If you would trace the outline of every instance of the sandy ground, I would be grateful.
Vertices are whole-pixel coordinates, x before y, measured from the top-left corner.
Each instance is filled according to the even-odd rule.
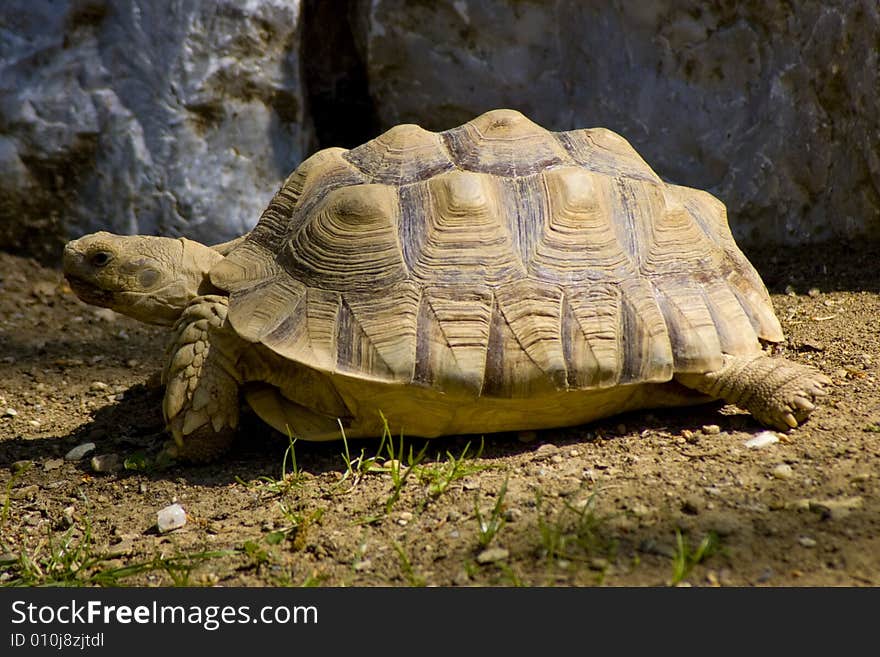
[[[775,351],[820,368],[835,385],[809,422],[765,447],[749,448],[744,443],[764,430],[745,413],[724,404],[633,413],[584,427],[527,434],[444,438],[426,442],[394,440],[393,451],[367,440],[327,445],[294,444],[246,414],[234,450],[219,462],[202,466],[163,465],[154,460],[164,440],[158,375],[166,333],[78,302],[56,270],[5,253],[0,259],[0,583],[33,585],[58,581],[86,585],[503,585],[758,585],[781,586],[880,585],[880,366],[878,245],[844,245],[748,253],[767,283],[789,340]],[[174,502],[186,509],[186,525],[164,533],[157,529],[157,512]],[[79,459],[65,459],[70,449],[92,442],[95,449]]]

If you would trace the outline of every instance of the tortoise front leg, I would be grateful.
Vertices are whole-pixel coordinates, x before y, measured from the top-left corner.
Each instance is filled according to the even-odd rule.
[[[242,380],[237,368],[236,342],[226,325],[228,301],[226,297],[215,295],[198,296],[190,302],[175,325],[163,377],[166,389],[162,410],[175,444],[169,451],[175,456],[189,461],[207,461],[213,459],[228,448],[232,441],[239,418],[239,388]]]
[[[675,379],[684,385],[716,398],[735,404],[748,411],[761,423],[783,430],[796,427],[808,417],[815,407],[813,403],[818,396],[826,394],[823,386],[831,384],[830,379],[813,368],[780,358],[773,358],[761,354],[750,356],[725,356],[722,368],[716,371],[703,374],[686,373],[676,375]]]

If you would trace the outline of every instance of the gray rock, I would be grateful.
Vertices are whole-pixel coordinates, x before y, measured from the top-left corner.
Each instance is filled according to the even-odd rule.
[[[540,3],[511,0],[439,0],[430,3],[401,0],[362,0],[357,14],[371,95],[384,127],[408,120],[436,129],[447,129],[493,107],[515,107],[546,127],[557,129],[604,126],[622,134],[666,180],[710,190],[727,203],[736,237],[747,243],[808,241],[837,236],[880,235],[880,152],[877,135],[880,128],[880,11],[875,0],[803,0],[796,3],[747,1],[659,0],[652,2],[590,3],[568,0]]]
[[[6,0],[0,11],[0,193],[0,246],[27,247],[31,239],[46,240],[49,233],[62,238],[94,230],[188,235],[214,243],[230,239],[251,227],[283,179],[302,158],[309,138],[299,66],[299,0],[268,0],[201,2],[190,0],[96,0]]]
[[[588,3],[571,0],[541,3],[516,0],[358,0],[348,3],[352,29],[327,26],[330,3],[311,3],[312,13],[304,16],[301,0],[217,0],[6,0],[0,10],[0,247],[56,255],[59,240],[93,230],[187,235],[210,243],[230,239],[251,227],[284,177],[315,147],[312,125],[321,124],[327,146],[356,144],[397,123],[410,120],[434,129],[448,129],[494,107],[513,107],[553,130],[605,126],[625,136],[665,180],[710,190],[727,204],[735,236],[744,243],[794,243],[841,237],[880,237],[880,49],[880,11],[874,0],[741,1],[659,0],[652,2]]]
[[[79,445],[73,448],[65,454],[64,459],[71,461],[77,461],[81,459],[96,448],[95,442],[88,442]]]

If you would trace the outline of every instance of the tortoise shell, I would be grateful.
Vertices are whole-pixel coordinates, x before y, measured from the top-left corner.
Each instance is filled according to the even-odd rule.
[[[760,349],[759,339],[779,341],[783,336],[761,279],[733,241],[723,204],[708,193],[663,182],[623,138],[605,128],[549,132],[513,110],[495,110],[439,134],[413,125],[400,125],[355,149],[323,149],[302,163],[286,180],[249,236],[210,272],[213,284],[230,294],[229,322],[242,339],[263,345],[284,358],[322,373],[405,387],[418,386],[469,397],[522,398],[557,391],[607,388],[623,384],[669,381],[675,372],[708,372],[720,367],[723,354],[746,354]]]

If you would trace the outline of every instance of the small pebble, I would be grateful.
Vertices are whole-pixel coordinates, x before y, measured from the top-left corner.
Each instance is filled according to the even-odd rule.
[[[556,454],[551,457],[551,462],[555,464],[559,464],[563,462],[564,458],[560,455]]]
[[[721,429],[719,425],[715,424],[707,425],[702,426],[701,430],[703,434],[710,435],[716,435],[721,433]]]
[[[159,532],[164,533],[182,527],[186,524],[186,514],[182,506],[178,504],[172,504],[159,511],[157,515],[157,525]]]
[[[70,461],[75,461],[79,460],[92,451],[95,450],[96,446],[94,442],[86,442],[75,447],[65,454],[64,459]]]
[[[382,465],[382,467],[388,470],[393,471],[402,472],[405,468],[398,459],[391,459],[386,461]]]
[[[18,413],[14,408],[10,407],[6,408],[3,414],[7,417],[15,417],[19,414]]]
[[[811,548],[816,546],[817,544],[816,540],[808,536],[802,536],[798,538],[798,543],[804,547]]]
[[[61,467],[64,463],[64,459],[49,459],[44,463],[43,467],[45,471],[49,471],[57,469]]]
[[[13,473],[17,473],[22,472],[26,470],[33,465],[33,461],[29,460],[19,460],[11,463],[11,469]]]
[[[90,386],[90,390],[95,391],[103,391],[108,389],[109,387],[107,383],[100,381],[93,381]]]
[[[140,361],[136,359],[127,359],[125,363],[127,367],[132,368],[136,368],[140,363]]]
[[[510,508],[505,510],[503,518],[504,517],[505,521],[510,522],[514,522],[522,517],[523,513],[520,509],[516,508]]]
[[[98,320],[108,322],[115,322],[118,316],[116,312],[110,309],[106,308],[101,308],[93,310],[93,314]]]
[[[547,457],[557,453],[560,450],[557,446],[551,443],[544,443],[537,448],[534,453],[536,457]]]
[[[31,426],[35,428],[39,428],[41,426],[41,422],[38,420],[33,419],[35,420],[29,420],[28,423]]]
[[[742,443],[749,448],[762,448],[773,444],[779,442],[779,438],[778,435],[771,431],[763,431]]]
[[[702,506],[702,501],[695,497],[688,497],[682,501],[680,509],[684,513],[690,515],[696,515],[700,513]]]
[[[134,550],[134,542],[133,538],[124,538],[119,542],[109,547],[108,552],[108,556],[120,557],[123,556],[128,556],[132,554]]]
[[[771,472],[772,476],[778,479],[784,480],[791,479],[793,475],[793,470],[791,466],[787,464],[779,464],[774,467]]]
[[[357,561],[353,566],[353,569],[358,572],[368,570],[372,567],[372,563],[370,559],[365,559]]]
[[[600,557],[593,557],[588,561],[588,567],[592,570],[601,571],[605,571],[610,567],[610,563],[607,559]]]
[[[118,454],[111,453],[94,456],[91,460],[91,467],[94,472],[103,473],[109,473],[121,470],[123,466],[122,460]]]
[[[477,562],[481,564],[488,564],[504,560],[509,557],[509,551],[506,549],[498,547],[492,547],[481,552],[476,558]]]

